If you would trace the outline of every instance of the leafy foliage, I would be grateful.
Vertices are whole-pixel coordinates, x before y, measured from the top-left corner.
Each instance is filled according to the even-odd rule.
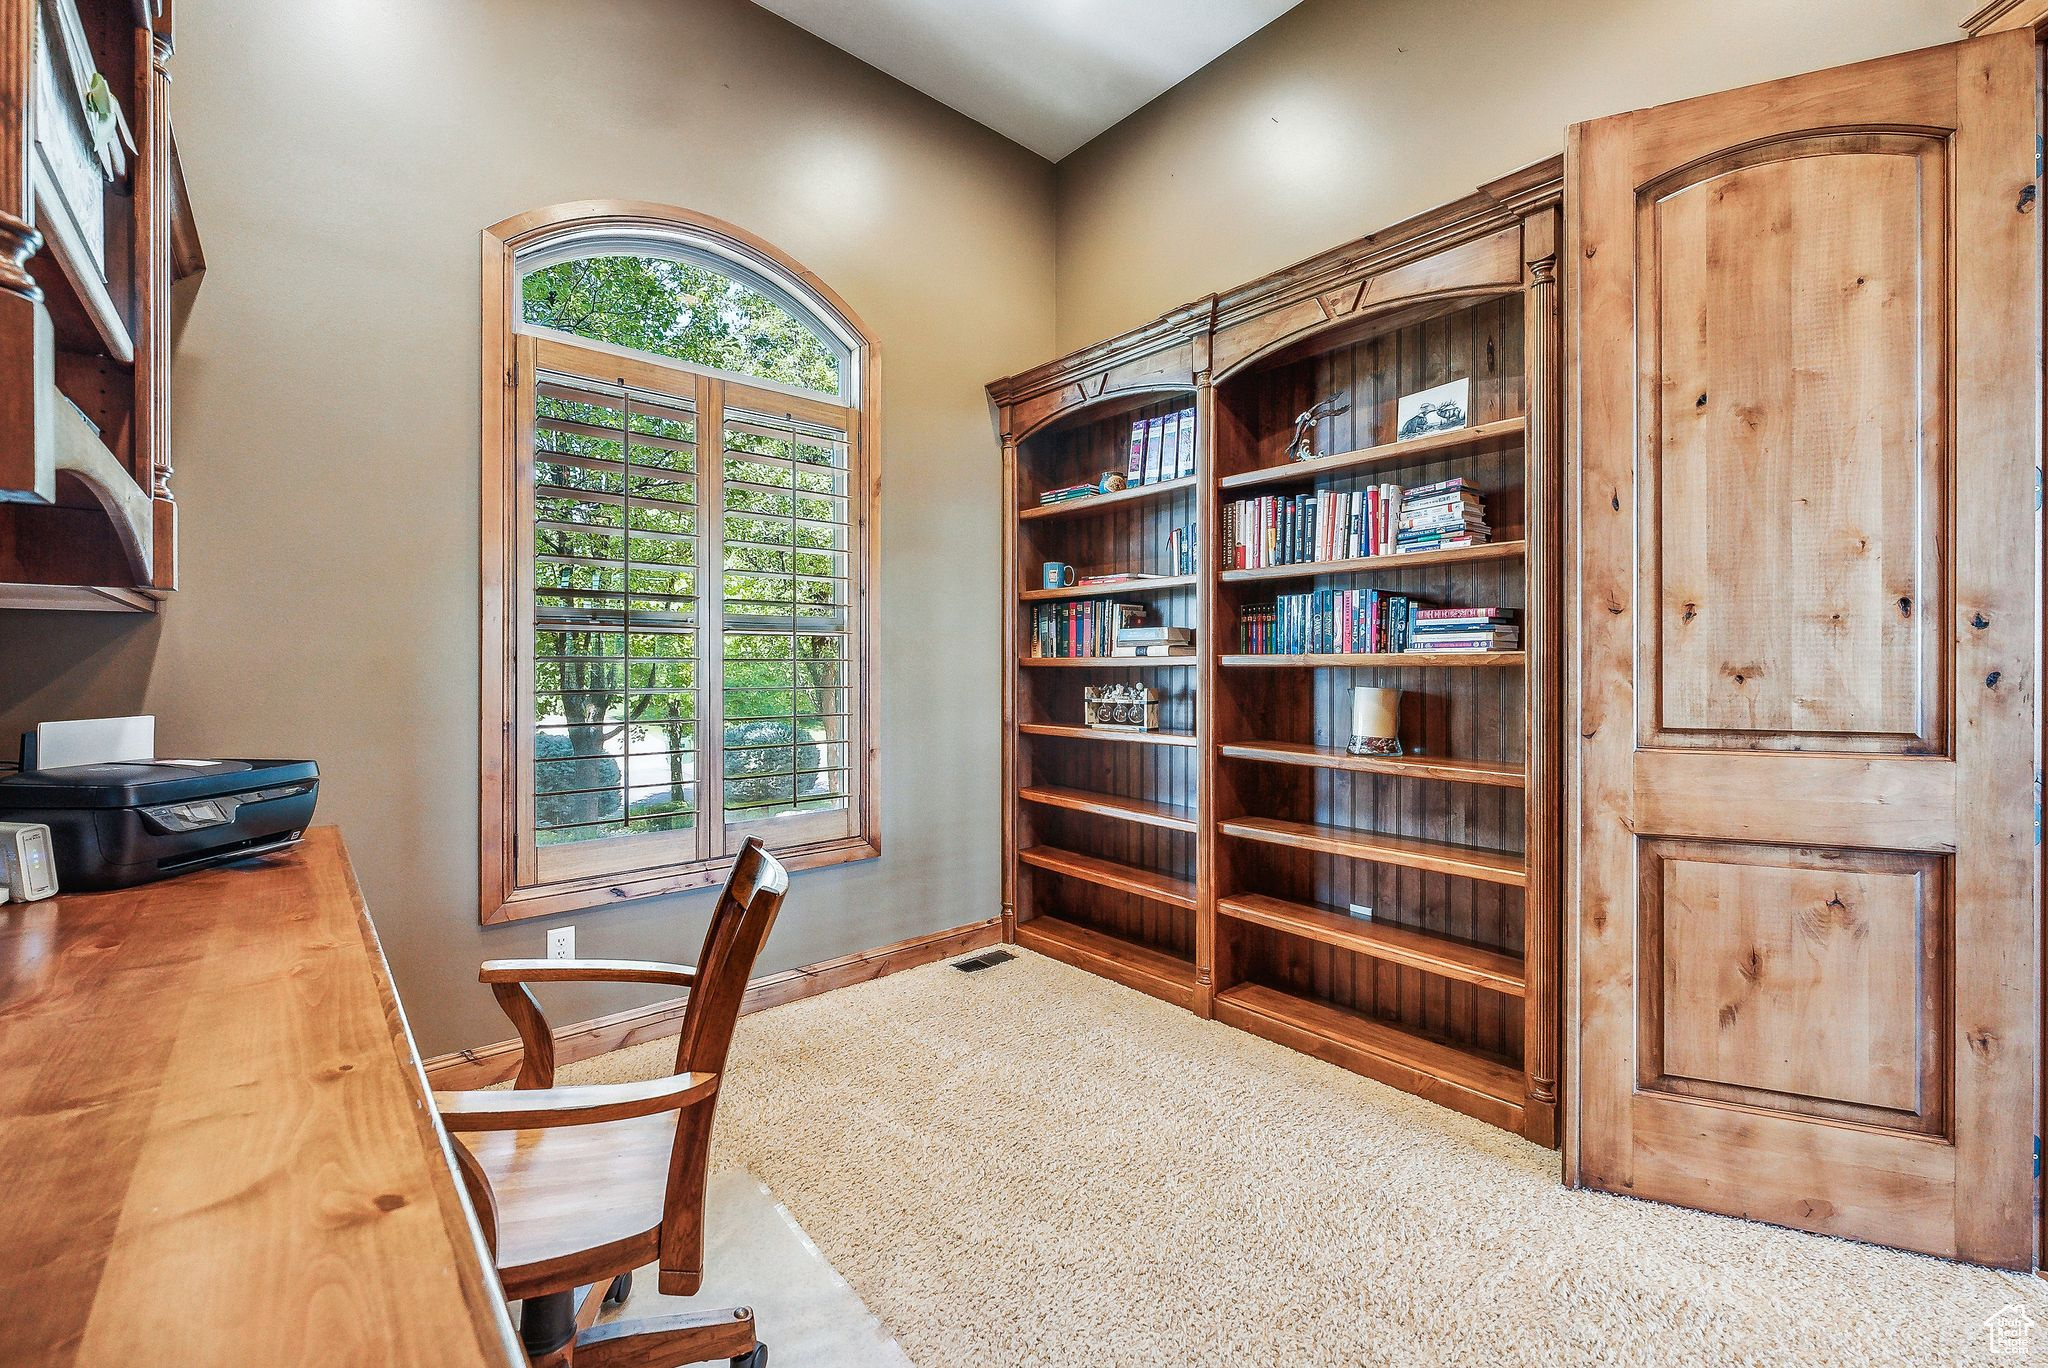
[[[841,384],[837,358],[814,331],[767,296],[737,280],[682,261],[632,256],[601,256],[575,259],[529,273],[521,285],[525,321],[590,339],[837,395]]]

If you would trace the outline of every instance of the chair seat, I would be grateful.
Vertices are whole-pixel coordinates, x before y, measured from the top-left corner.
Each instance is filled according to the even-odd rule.
[[[549,1129],[471,1133],[453,1137],[475,1155],[490,1180],[498,1211],[498,1269],[508,1297],[517,1299],[587,1285],[643,1265],[655,1257],[678,1115],[673,1112],[624,1120]]]

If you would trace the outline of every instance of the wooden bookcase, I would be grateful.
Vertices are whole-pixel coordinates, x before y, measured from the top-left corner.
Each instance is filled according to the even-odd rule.
[[[1554,160],[1496,182],[1452,205],[1174,313],[1143,329],[990,386],[1002,417],[1006,475],[1005,930],[1016,942],[1549,1144],[1556,1143],[1559,1015],[1560,581],[1557,243],[1560,237],[1560,165]],[[1460,475],[1483,491],[1493,538],[1477,548],[1250,570],[1220,568],[1220,511],[1233,499],[1382,482],[1411,485]],[[1161,731],[1143,738],[1081,728],[1082,685],[1132,672],[1124,664],[1032,660],[1030,626],[1044,560],[1072,562],[1081,573],[1158,570],[1167,528],[1197,525],[1197,574],[1095,593],[1148,604],[1155,620],[1196,628],[1197,655],[1139,671],[1162,695]],[[1280,592],[1372,587],[1441,604],[1510,606],[1521,613],[1522,649],[1476,655],[1244,655],[1238,614]],[[1193,404],[1198,422],[1196,479],[1042,510],[1038,492],[1122,466],[1132,418]],[[1348,756],[1349,688],[1360,683],[1402,689],[1402,757]],[[1468,427],[1408,442],[1394,440],[1398,396],[1462,376],[1471,378]],[[1320,426],[1316,460],[1289,461],[1293,416],[1331,395],[1349,408]]]
[[[1031,654],[1034,608],[1088,600],[1141,604],[1153,623],[1198,629],[1207,614],[1208,576],[1183,574],[1170,559],[1169,533],[1198,524],[1207,469],[1075,503],[1039,507],[1040,492],[1125,470],[1132,422],[1194,407],[1201,315],[1186,311],[1094,355],[1093,372],[1081,386],[1063,383],[1058,365],[1041,373],[1046,385],[1003,404],[1006,485],[1005,916],[1007,938],[1188,1007],[1196,1007],[1197,927],[1201,902],[1199,813],[1204,769],[1196,691],[1199,657],[1140,660],[1036,658]],[[1083,726],[1083,690],[1119,681],[1149,683],[1159,694],[1159,729],[1151,732],[1096,731]],[[1132,572],[1160,578],[1106,586],[1042,587],[1041,566],[1050,560],[1073,565],[1081,576]]]

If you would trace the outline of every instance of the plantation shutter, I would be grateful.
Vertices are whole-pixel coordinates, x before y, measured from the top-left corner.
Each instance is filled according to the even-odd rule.
[[[519,686],[525,703],[517,751],[521,773],[518,871],[523,883],[553,883],[718,861],[755,833],[783,852],[860,835],[859,550],[848,410],[548,338],[519,339],[517,390],[528,426],[521,519],[532,535],[521,587]],[[720,433],[719,460],[700,460],[700,434]],[[708,537],[717,537],[716,574],[703,573]]]
[[[710,853],[699,816],[699,642],[697,402],[689,376],[671,390],[653,391],[577,373],[575,349],[544,344],[532,381],[530,752],[533,863],[541,880],[697,859]]]
[[[834,839],[857,832],[855,627],[852,589],[856,560],[850,505],[849,439],[845,426],[777,404],[775,396],[730,383],[722,391],[719,507],[722,521],[720,736],[722,744],[720,800],[727,845],[757,833],[772,845]]]

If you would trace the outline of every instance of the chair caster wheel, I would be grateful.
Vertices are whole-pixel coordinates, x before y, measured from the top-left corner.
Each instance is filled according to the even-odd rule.
[[[610,1284],[603,1298],[603,1305],[608,1308],[615,1308],[623,1304],[630,1294],[632,1283],[632,1274],[628,1272],[617,1276]]]
[[[768,1368],[768,1348],[765,1343],[757,1343],[755,1347],[749,1354],[732,1357],[729,1362],[732,1368]]]

